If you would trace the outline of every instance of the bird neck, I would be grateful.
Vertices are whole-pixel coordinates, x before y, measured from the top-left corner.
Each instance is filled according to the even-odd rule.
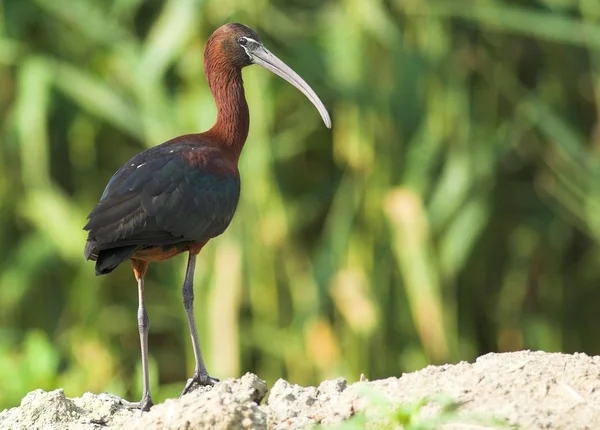
[[[230,66],[218,61],[205,61],[205,68],[207,79],[217,107],[217,119],[214,125],[208,132],[224,147],[229,150],[237,161],[247,137],[249,128],[249,111],[245,96],[241,72],[240,68]]]

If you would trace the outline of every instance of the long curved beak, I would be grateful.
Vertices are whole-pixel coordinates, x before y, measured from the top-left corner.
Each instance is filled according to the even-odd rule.
[[[309,85],[295,72],[287,65],[268,50],[261,44],[257,43],[252,49],[247,49],[248,54],[254,63],[260,65],[284,79],[293,85],[303,93],[313,104],[319,112],[326,126],[331,129],[331,120],[327,110],[319,98]]]

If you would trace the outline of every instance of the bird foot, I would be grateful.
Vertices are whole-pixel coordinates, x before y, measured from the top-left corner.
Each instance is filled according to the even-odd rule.
[[[146,412],[150,410],[150,409],[154,404],[150,396],[151,395],[144,396],[141,401],[137,402],[131,402],[124,399],[118,396],[110,394],[112,398],[113,397],[117,400],[124,406],[129,409],[138,409],[142,411],[142,412]]]
[[[192,387],[195,383],[200,386],[214,386],[216,383],[220,382],[219,379],[211,377],[206,373],[202,374],[195,372],[194,376],[188,379],[186,384],[180,396],[180,399],[184,395],[189,393]]]

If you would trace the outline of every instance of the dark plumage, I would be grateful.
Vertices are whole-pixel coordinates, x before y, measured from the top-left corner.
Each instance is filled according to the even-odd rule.
[[[98,275],[109,273],[122,262],[132,257],[136,258],[136,253],[156,248],[165,253],[174,249],[180,252],[188,250],[191,245],[204,242],[223,233],[233,218],[239,200],[240,182],[237,166],[227,158],[219,148],[205,145],[194,135],[181,137],[140,153],[127,162],[110,180],[98,204],[89,215],[89,221],[84,228],[90,233],[85,250],[85,258],[96,261],[96,271]],[[141,254],[140,259],[150,261]]]
[[[194,375],[187,381],[182,394],[187,393],[193,384],[211,385],[219,380],[209,376],[202,357],[193,310],[193,280],[196,256],[209,240],[223,233],[232,220],[240,196],[240,180],[237,163],[249,130],[249,114],[242,83],[241,68],[256,63],[289,81],[308,97],[318,109],[326,125],[331,127],[328,112],[311,88],[293,71],[265,48],[254,31],[240,24],[226,24],[215,31],[207,43],[204,55],[205,71],[211,91],[217,104],[217,121],[211,129],[204,133],[181,136],[138,154],[121,167],[109,181],[99,202],[89,215],[87,224],[88,238],[85,248],[85,257],[96,262],[96,275],[111,273],[122,262],[130,260],[138,285],[139,300],[138,317],[143,373],[143,397],[139,403],[126,403],[146,411],[152,406],[149,384],[148,361],[148,338],[149,322],[144,299],[144,278],[149,262],[165,260],[183,252],[188,252],[188,262],[182,294],[193,346],[196,364]]]

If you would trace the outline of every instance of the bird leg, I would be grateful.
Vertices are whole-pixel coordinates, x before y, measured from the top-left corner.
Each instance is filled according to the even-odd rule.
[[[189,392],[194,383],[203,386],[212,386],[220,380],[209,376],[201,352],[195,319],[193,305],[194,299],[193,280],[195,269],[196,254],[190,251],[184,283],[182,289],[183,302],[186,313],[191,336],[196,364],[194,374],[187,382],[181,395],[183,396]]]
[[[144,276],[147,269],[148,263],[144,261],[132,259],[132,266],[138,285],[139,304],[137,317],[141,348],[143,379],[143,394],[140,402],[129,402],[122,399],[123,404],[130,408],[140,409],[147,412],[153,405],[149,384],[148,353],[148,334],[150,325],[144,302]]]

